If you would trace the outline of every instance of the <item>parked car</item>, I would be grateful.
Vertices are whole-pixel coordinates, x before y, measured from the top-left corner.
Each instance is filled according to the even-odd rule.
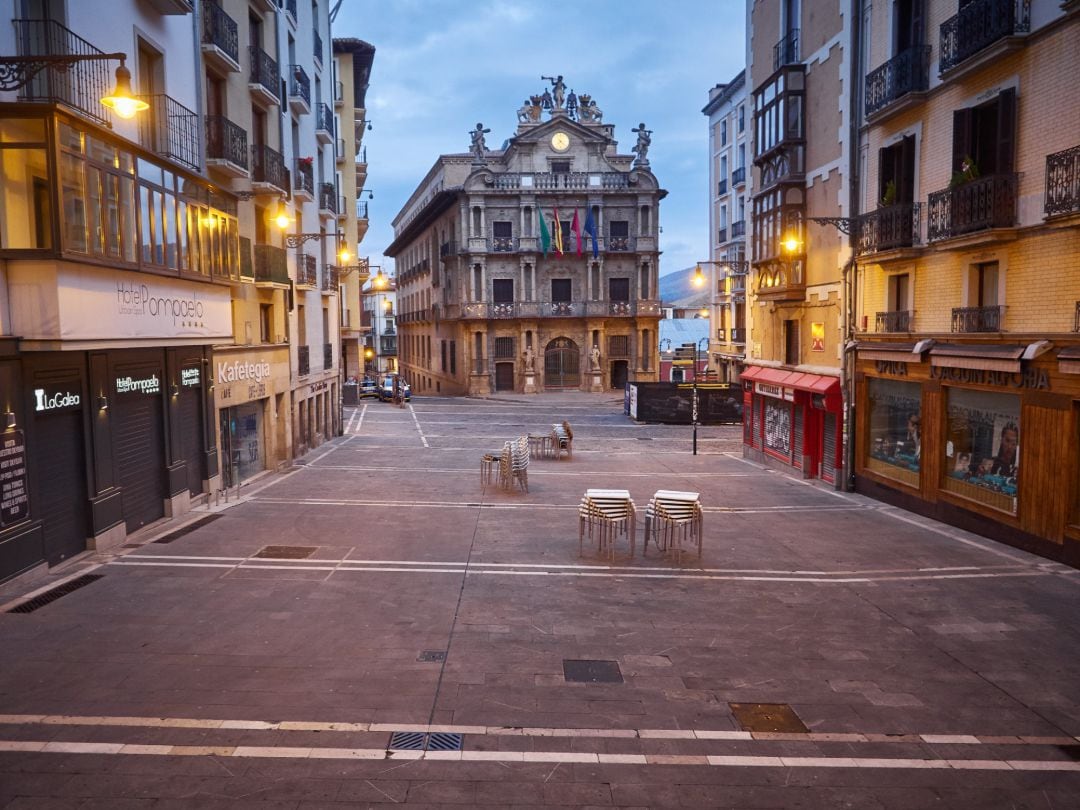
[[[381,377],[378,387],[378,395],[380,400],[385,401],[392,401],[393,398],[395,378],[399,381],[399,385],[403,387],[404,397],[405,401],[410,401],[411,397],[411,389],[407,381],[396,374],[388,374]]]
[[[359,383],[358,394],[360,399],[368,397],[374,398],[378,397],[378,390],[376,380],[370,377],[366,377]]]

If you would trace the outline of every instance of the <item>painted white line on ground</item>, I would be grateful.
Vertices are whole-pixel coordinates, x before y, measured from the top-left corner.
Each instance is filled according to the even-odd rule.
[[[431,760],[445,762],[563,763],[703,766],[732,768],[763,767],[794,769],[811,769],[820,768],[938,770],[992,770],[1062,772],[1080,772],[1080,762],[1057,760],[992,760],[833,757],[829,756],[806,757],[776,756],[725,755],[604,754],[575,751],[551,752],[521,751],[474,751],[432,752],[367,748],[335,748],[323,747],[167,745],[73,741],[42,742],[38,741],[0,740],[0,751],[48,754],[90,754],[104,756],[210,756],[217,758],[339,759],[372,760]]]
[[[476,473],[476,468],[472,466],[465,468],[426,468],[419,470],[414,466],[407,467],[335,464],[337,465],[320,465],[319,469],[355,472],[405,472],[429,474],[438,473],[457,475]],[[748,473],[696,472],[692,473],[659,471],[655,473],[620,472],[618,477],[662,478],[666,477],[702,479],[707,478],[745,478],[754,476]],[[536,469],[537,464],[530,464],[530,475],[551,476],[582,477],[596,478],[598,474],[594,471],[574,471],[567,469]],[[479,455],[483,452],[478,448],[471,449]]]
[[[409,402],[408,407],[414,423],[419,434],[424,447],[427,448],[429,445],[419,421],[411,403]]]
[[[375,722],[231,720],[225,719],[136,716],[17,714],[0,714],[0,725],[19,725],[170,728],[232,730],[319,732],[333,731],[355,733],[409,731],[425,733],[456,733],[476,736],[623,739],[672,739],[706,741],[736,741],[760,743],[787,742],[906,745],[923,743],[928,745],[1047,746],[1056,747],[1075,744],[1080,738],[1063,735],[1053,736],[948,734],[911,732],[902,734],[835,732],[780,733],[698,729],[633,729],[486,726],[482,725],[397,723],[391,721]]]

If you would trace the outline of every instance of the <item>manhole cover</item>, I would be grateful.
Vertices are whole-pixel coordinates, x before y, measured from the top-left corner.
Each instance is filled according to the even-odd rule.
[[[598,660],[563,660],[565,682],[604,683],[624,683],[618,663],[614,661]]]
[[[807,728],[788,704],[752,703],[729,703],[730,709],[744,731],[757,732],[808,733]]]
[[[266,546],[253,556],[257,558],[288,559],[304,559],[310,557],[319,547],[283,546]]]
[[[446,660],[447,653],[445,651],[435,650],[425,650],[420,653],[417,659],[420,662],[442,662]]]

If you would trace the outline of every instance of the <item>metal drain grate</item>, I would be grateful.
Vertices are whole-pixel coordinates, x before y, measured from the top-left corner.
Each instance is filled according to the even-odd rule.
[[[387,750],[416,750],[449,751],[462,750],[463,744],[463,734],[440,732],[428,734],[420,732],[393,732]]]
[[[309,557],[317,551],[319,547],[283,546],[266,546],[253,556],[257,558],[286,559],[304,559]]]
[[[568,682],[601,683],[624,683],[619,666],[616,661],[599,660],[563,660],[564,680]]]
[[[62,584],[8,610],[7,613],[31,613],[74,591],[79,589],[103,577],[99,574],[86,574]]]
[[[446,660],[447,653],[445,651],[435,650],[423,650],[418,656],[417,661],[422,662],[442,662]]]
[[[449,751],[462,750],[463,744],[463,734],[453,733],[439,732],[430,734],[427,743],[427,750],[440,751]]]
[[[168,544],[190,533],[203,526],[220,519],[224,515],[220,514],[212,514],[200,518],[182,527],[159,538],[153,542],[157,544]]]
[[[655,437],[637,437],[635,438],[639,441],[653,441]]]
[[[788,704],[749,703],[729,703],[730,709],[744,731],[757,732],[808,733],[808,729]]]
[[[388,748],[391,750],[423,750],[426,734],[418,732],[394,732],[391,736]]]

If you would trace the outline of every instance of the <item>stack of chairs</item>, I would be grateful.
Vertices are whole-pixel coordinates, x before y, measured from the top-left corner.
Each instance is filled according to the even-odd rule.
[[[620,534],[627,535],[630,547],[630,556],[634,557],[634,550],[636,531],[636,508],[627,490],[609,490],[591,489],[586,491],[579,507],[579,555],[583,555],[583,543],[586,532],[591,540],[595,534],[600,554],[607,553],[613,561],[615,554],[615,541]]]
[[[572,458],[573,431],[567,421],[564,421],[560,424],[552,424],[552,442],[554,453],[556,458],[561,458],[564,451],[568,458]]]
[[[646,510],[645,535],[645,547],[647,551],[650,538],[656,543],[658,549],[673,557],[680,563],[684,544],[692,544],[696,540],[699,560],[702,553],[703,513],[699,500],[699,493],[691,492],[659,490],[655,493]]]
[[[524,493],[528,493],[529,440],[526,435],[512,441],[505,442],[501,451],[495,451],[484,454],[480,461],[481,484],[485,485],[491,482],[493,472],[497,474],[497,480],[500,487],[505,490],[513,489],[515,480]]]

